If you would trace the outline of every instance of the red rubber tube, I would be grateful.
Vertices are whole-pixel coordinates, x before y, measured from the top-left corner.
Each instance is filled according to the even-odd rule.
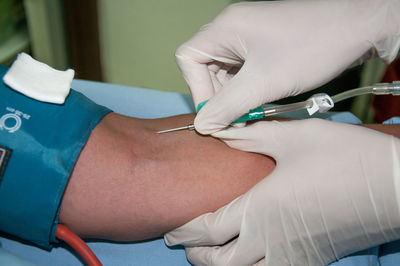
[[[60,224],[58,224],[56,233],[56,237],[61,240],[65,241],[67,243],[80,255],[89,266],[102,266],[101,262],[99,260],[89,247],[87,245],[84,241],[71,231],[65,226]]]

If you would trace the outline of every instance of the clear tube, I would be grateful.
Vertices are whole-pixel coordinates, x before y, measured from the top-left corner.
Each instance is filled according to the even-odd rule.
[[[313,103],[312,102],[312,101],[307,100],[305,101],[300,102],[296,103],[277,106],[267,107],[262,106],[263,112],[263,116],[269,116],[284,113],[300,110],[307,109],[311,107]]]
[[[337,103],[346,99],[361,95],[367,94],[384,95],[392,94],[393,95],[400,95],[400,81],[395,81],[392,83],[380,83],[373,85],[355,89],[343,92],[331,97],[334,103]],[[262,112],[264,117],[284,113],[300,110],[311,108],[313,104],[312,100],[307,100],[301,102],[277,106],[268,107],[262,106]],[[255,114],[259,116],[262,114],[259,112],[254,112],[253,115]],[[258,117],[255,119],[259,119],[263,117]]]
[[[368,86],[351,90],[340,93],[331,97],[335,103],[342,101],[349,98],[357,96],[366,94],[385,95],[391,94],[394,95],[400,95],[400,81],[395,81],[392,83],[380,83],[370,86]]]

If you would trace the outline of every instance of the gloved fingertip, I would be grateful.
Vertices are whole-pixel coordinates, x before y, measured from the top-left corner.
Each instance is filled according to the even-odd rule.
[[[168,233],[166,234],[165,234],[163,238],[164,238],[164,241],[167,246],[175,246],[179,244],[177,242],[176,244],[175,238],[170,235],[172,234]]]
[[[192,263],[196,265],[239,265],[245,265],[240,263],[239,263],[234,260],[232,262],[232,258],[235,254],[235,247],[237,244],[238,240],[237,238],[225,244],[221,245],[209,246],[205,246],[189,247],[185,249],[187,256],[188,260]]]
[[[209,118],[207,118],[207,116],[202,115],[203,113],[197,115],[194,121],[194,125],[197,132],[203,135],[209,135],[219,131],[227,126],[224,125],[219,123],[215,123],[215,121],[213,119]]]
[[[215,132],[211,134],[213,137],[221,139],[228,140],[236,138],[235,135],[235,131],[240,128],[238,128],[228,127],[228,128],[218,131]]]
[[[166,245],[171,247],[174,246],[182,245],[186,245],[190,246],[190,243],[186,243],[186,236],[178,232],[175,232],[176,229],[164,235],[164,241]]]
[[[185,248],[186,255],[188,260],[194,265],[202,266],[202,265],[206,266],[211,264],[206,260],[208,260],[207,258],[211,255],[206,251],[211,248],[208,247],[187,247],[189,248]]]
[[[165,242],[167,246],[173,246],[182,245],[190,247],[190,246],[194,246],[199,245],[200,242],[202,242],[202,234],[196,234],[196,223],[190,225],[190,221],[188,226],[188,224],[187,224],[177,228],[169,232],[164,235],[164,242]]]

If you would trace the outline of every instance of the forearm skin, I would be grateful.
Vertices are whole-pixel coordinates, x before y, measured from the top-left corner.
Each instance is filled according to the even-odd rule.
[[[201,136],[194,131],[184,131],[166,134],[156,134],[158,130],[187,124],[193,121],[194,115],[186,115],[162,119],[146,120],[125,117],[115,114],[110,114],[95,128],[79,158],[63,197],[60,214],[60,221],[82,237],[99,238],[124,241],[140,240],[158,237],[175,228],[206,212],[214,211],[250,189],[255,184],[269,174],[274,169],[274,162],[271,158],[257,154],[247,153],[229,148],[222,142],[214,138]]]

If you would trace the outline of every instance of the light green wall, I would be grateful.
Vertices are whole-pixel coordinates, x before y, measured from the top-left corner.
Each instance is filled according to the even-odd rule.
[[[62,13],[62,5],[61,1],[47,0],[24,0],[24,5],[28,26],[29,37],[33,56],[38,60],[47,64],[57,69],[64,70],[67,68],[68,64],[66,39],[64,29],[64,23]]]
[[[232,1],[228,0],[137,0],[98,0],[101,55],[104,77],[106,82],[171,91],[188,92],[187,86],[175,63],[174,52],[178,46],[198,31],[201,26],[209,22],[225,7]]]

